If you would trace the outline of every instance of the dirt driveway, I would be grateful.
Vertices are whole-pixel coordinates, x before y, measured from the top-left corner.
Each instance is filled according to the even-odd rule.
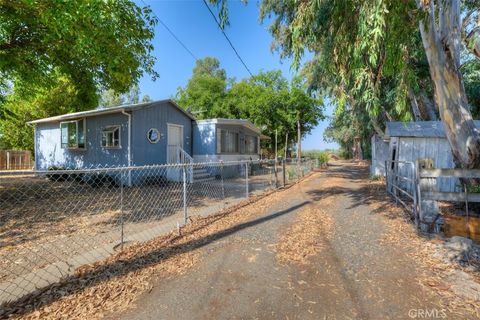
[[[422,278],[431,271],[411,255],[416,247],[406,244],[409,239],[396,236],[390,220],[381,212],[383,208],[372,206],[372,195],[365,189],[368,182],[367,168],[349,163],[337,163],[326,173],[316,174],[309,178],[298,187],[283,193],[283,199],[269,208],[266,213],[255,217],[232,232],[224,234],[200,249],[202,257],[199,264],[184,274],[156,280],[152,290],[142,295],[133,309],[111,318],[134,319],[360,319],[389,319],[432,318],[466,319],[476,317],[443,302],[435,290],[422,285]]]

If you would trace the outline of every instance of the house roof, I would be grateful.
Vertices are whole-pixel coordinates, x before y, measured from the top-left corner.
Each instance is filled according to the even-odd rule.
[[[252,123],[251,121],[243,119],[232,119],[218,118],[214,118],[216,119],[211,119],[197,120],[195,121],[199,124],[218,124],[233,125],[237,125],[245,127],[261,135],[261,130]]]
[[[385,138],[394,137],[421,137],[442,138],[446,137],[444,125],[441,121],[419,121],[415,122],[386,122]],[[480,120],[474,120],[475,126],[480,129]]]
[[[166,100],[161,100],[150,102],[136,104],[124,105],[113,107],[101,109],[96,109],[87,111],[71,113],[36,120],[28,122],[28,124],[36,124],[41,123],[56,122],[94,116],[101,115],[117,113],[124,111],[131,111],[150,107],[157,106],[167,103],[171,104],[188,117],[193,120],[196,120],[192,115],[177,105],[173,100],[169,99],[164,99]]]

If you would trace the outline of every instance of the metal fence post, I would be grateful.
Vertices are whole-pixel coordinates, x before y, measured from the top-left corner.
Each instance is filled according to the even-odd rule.
[[[248,162],[246,162],[245,165],[245,182],[246,198],[250,197],[249,196],[249,192],[248,175]]]
[[[277,159],[275,159],[274,166],[275,182],[275,188],[278,188],[278,179],[277,172],[278,174],[277,165]]]
[[[282,176],[283,180],[283,187],[285,187],[286,183],[286,163],[284,158],[282,161],[282,172],[283,178]]]
[[[121,250],[123,250],[124,242],[124,182],[123,171],[121,171],[120,186],[120,210],[121,230]]]
[[[222,195],[222,199],[224,202],[225,205],[225,195],[224,178],[224,164],[222,160],[221,162],[220,170],[221,178],[221,183]]]
[[[385,174],[386,190],[387,194],[389,191],[389,187],[388,183],[389,185],[388,174],[388,161],[385,161]]]
[[[187,205],[187,192],[186,179],[186,175],[185,164],[182,166],[183,170],[183,207],[184,219],[184,223],[186,224],[188,220]]]

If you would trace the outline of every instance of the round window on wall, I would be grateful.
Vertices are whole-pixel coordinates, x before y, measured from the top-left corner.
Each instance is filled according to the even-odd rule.
[[[147,135],[147,139],[148,139],[150,143],[157,143],[160,139],[160,134],[157,128],[152,128],[148,130]]]

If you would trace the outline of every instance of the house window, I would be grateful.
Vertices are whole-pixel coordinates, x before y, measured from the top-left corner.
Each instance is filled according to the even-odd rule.
[[[245,138],[245,152],[248,154],[257,154],[258,152],[258,141],[257,137],[253,136],[246,135]]]
[[[160,139],[160,134],[157,128],[151,128],[147,133],[147,139],[148,139],[150,143],[157,143]]]
[[[121,147],[120,142],[120,126],[109,126],[102,129],[102,147],[109,148],[119,148]]]
[[[239,136],[238,132],[222,129],[218,129],[217,132],[217,153],[239,153]]]
[[[71,149],[86,149],[85,136],[85,119],[80,119],[82,120],[77,120],[65,122],[60,122],[61,136],[61,147]]]

